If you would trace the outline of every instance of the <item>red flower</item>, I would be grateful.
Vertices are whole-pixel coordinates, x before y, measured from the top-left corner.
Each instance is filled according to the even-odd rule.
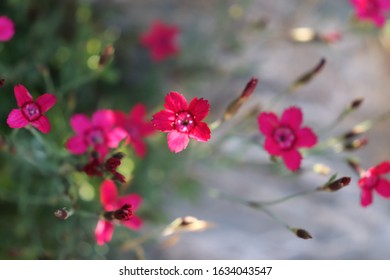
[[[155,21],[151,27],[149,31],[141,35],[140,41],[142,45],[150,49],[152,59],[157,62],[162,60],[169,56],[175,55],[179,52],[179,48],[177,44],[177,37],[179,33],[179,29],[175,26],[170,26],[160,21]]]
[[[115,148],[119,145],[120,141],[126,137],[126,132],[120,128],[114,128],[115,122],[115,118],[114,113],[110,110],[102,109],[104,110],[99,110],[94,113],[91,122],[85,114],[76,114],[72,116],[70,122],[71,126],[76,133],[76,135],[71,137],[66,144],[67,149],[74,154],[82,154],[88,151],[88,147],[92,146],[93,150],[99,153],[101,162],[109,152],[109,148]]]
[[[370,168],[366,171],[363,171],[360,176],[360,180],[358,182],[359,186],[361,189],[361,206],[366,207],[372,203],[373,199],[373,189],[381,196],[385,198],[390,198],[390,182],[381,176],[385,174],[390,172],[390,161],[384,161],[378,165]]]
[[[209,140],[211,132],[207,124],[201,121],[207,116],[210,106],[207,100],[195,98],[188,104],[184,96],[176,92],[171,92],[166,96],[164,105],[166,109],[159,112],[153,115],[152,123],[159,131],[168,132],[168,146],[171,151],[177,153],[185,149],[189,143],[190,137],[198,141],[205,142]]]
[[[0,42],[3,41],[8,41],[14,36],[15,30],[13,21],[6,16],[0,16]]]
[[[145,121],[146,113],[146,109],[145,105],[139,103],[134,106],[127,117],[123,112],[116,112],[116,124],[127,132],[128,136],[126,142],[130,144],[134,150],[138,157],[144,157],[146,153],[146,145],[143,141],[143,138],[149,136],[155,132],[153,125],[149,121]]]
[[[49,120],[46,116],[42,115],[51,108],[56,102],[56,97],[52,94],[46,93],[38,97],[35,101],[26,88],[22,85],[16,85],[14,88],[14,92],[17,102],[19,109],[13,109],[8,116],[7,120],[7,124],[12,128],[21,128],[26,126],[30,124],[35,127],[43,133],[49,133],[51,129]]]
[[[101,202],[105,211],[102,218],[98,222],[95,231],[95,236],[97,244],[102,245],[111,240],[114,230],[114,222],[117,221],[122,225],[134,230],[138,230],[143,226],[143,221],[137,216],[133,212],[138,209],[142,201],[142,197],[137,194],[131,194],[121,197],[118,196],[117,189],[113,181],[109,180],[105,180],[102,184],[100,193]]]
[[[350,0],[351,4],[355,6],[355,11],[358,19],[372,21],[377,27],[381,27],[384,25],[386,18],[385,14],[390,10],[390,0]]]
[[[264,112],[259,115],[258,119],[259,129],[265,136],[264,148],[269,154],[282,157],[284,163],[289,170],[294,171],[300,168],[301,161],[302,157],[298,150],[300,148],[304,147],[309,148],[314,146],[317,142],[317,137],[310,128],[306,127],[300,128],[303,120],[303,117],[301,109],[294,107],[290,107],[284,111],[280,120],[278,118],[273,112]]]

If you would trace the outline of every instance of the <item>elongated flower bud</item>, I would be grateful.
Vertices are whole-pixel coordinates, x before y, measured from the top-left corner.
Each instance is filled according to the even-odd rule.
[[[101,68],[105,66],[108,62],[110,58],[114,55],[115,50],[113,46],[111,44],[107,46],[106,46],[100,56],[98,66],[99,64],[99,68]]]
[[[305,73],[293,82],[289,89],[290,92],[294,91],[300,88],[310,82],[315,76],[319,74],[325,65],[326,63],[326,59],[324,58],[322,58],[316,66],[307,72]]]
[[[311,234],[307,231],[303,229],[299,228],[291,228],[290,230],[298,237],[306,240],[308,239],[312,239],[312,238]]]
[[[236,114],[239,109],[248,99],[252,94],[256,87],[258,82],[257,78],[252,77],[247,83],[245,87],[240,96],[231,102],[226,109],[224,114],[223,117],[223,121],[229,120],[232,117]]]
[[[326,184],[318,189],[318,190],[323,191],[327,191],[332,192],[337,191],[346,186],[350,184],[351,180],[351,178],[349,177],[342,177],[338,179]]]

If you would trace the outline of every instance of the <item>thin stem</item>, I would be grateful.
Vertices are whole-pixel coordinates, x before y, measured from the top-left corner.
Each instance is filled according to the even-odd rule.
[[[317,188],[316,189],[312,189],[307,191],[304,191],[287,196],[282,198],[270,201],[262,202],[248,202],[251,204],[250,206],[255,208],[256,207],[262,208],[267,206],[271,206],[287,201],[297,197],[309,195],[319,191]]]

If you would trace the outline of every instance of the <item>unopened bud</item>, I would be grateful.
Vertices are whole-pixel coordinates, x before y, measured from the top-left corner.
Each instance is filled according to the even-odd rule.
[[[307,72],[305,73],[293,82],[291,86],[289,87],[289,91],[294,91],[305,85],[311,81],[316,75],[320,73],[321,69],[322,70],[326,63],[326,59],[322,58],[316,66]]]
[[[240,96],[231,102],[226,109],[224,114],[223,117],[223,121],[229,120],[232,117],[236,114],[238,110],[248,99],[252,94],[256,87],[258,82],[257,78],[252,77],[247,83],[245,87]]]
[[[344,144],[343,150],[351,151],[359,149],[367,145],[368,143],[368,139],[365,137],[361,137],[363,138],[356,139],[348,143]]]
[[[298,237],[304,239],[312,239],[312,238],[311,234],[307,231],[303,229],[297,228],[291,228],[290,230]]]
[[[335,180],[329,183],[328,183],[322,187],[319,188],[319,190],[323,191],[327,191],[332,192],[337,191],[346,186],[350,184],[351,180],[351,178],[349,177],[342,177],[342,178]]]
[[[112,172],[113,176],[113,180],[118,182],[121,183],[126,183],[126,179],[124,175],[116,171]]]
[[[64,208],[56,210],[54,213],[55,217],[59,218],[57,219],[65,220],[69,218],[73,213],[64,207]]]
[[[121,159],[125,156],[125,153],[121,152],[118,152],[114,153],[112,157],[120,160]]]
[[[100,56],[98,66],[99,64],[99,68],[101,68],[105,66],[109,60],[113,55],[115,51],[113,46],[111,44],[107,46],[106,46]]]
[[[0,89],[4,84],[5,80],[4,79],[0,79]]]
[[[364,100],[365,99],[361,97],[359,98],[358,98],[354,100],[350,103],[350,109],[353,110],[354,110],[360,107]]]

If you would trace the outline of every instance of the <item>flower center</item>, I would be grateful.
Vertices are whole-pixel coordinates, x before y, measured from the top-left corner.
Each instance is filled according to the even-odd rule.
[[[287,127],[279,127],[277,128],[276,128],[273,134],[273,137],[276,142],[282,150],[288,150],[292,148],[294,146],[296,138],[295,134],[293,130]]]
[[[94,128],[88,132],[87,133],[87,138],[90,142],[91,143],[96,145],[103,144],[105,141],[105,137],[101,129],[99,128]]]
[[[195,119],[191,113],[184,111],[176,114],[175,127],[177,131],[185,133],[189,133],[196,125]]]
[[[373,175],[369,170],[367,173],[366,171],[365,179],[366,177],[364,188],[370,189],[374,189],[378,183],[379,181],[379,176]]]
[[[105,219],[111,221],[111,220],[128,221],[131,217],[133,214],[132,210],[131,209],[131,205],[127,204],[124,204],[120,209],[113,211],[108,211],[103,214]]]
[[[29,121],[33,121],[39,118],[41,115],[40,107],[37,104],[32,102],[33,103],[28,103],[23,106],[22,110],[25,116]]]

